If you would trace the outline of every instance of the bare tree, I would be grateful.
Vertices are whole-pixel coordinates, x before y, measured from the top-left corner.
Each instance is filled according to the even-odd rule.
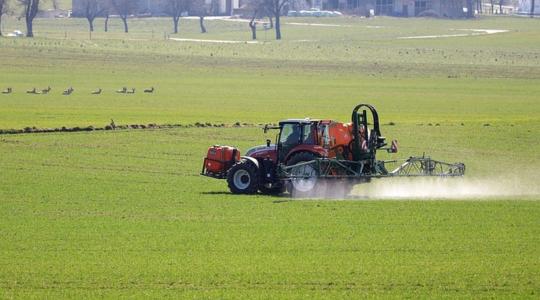
[[[476,0],[477,4],[477,9],[478,13],[483,14],[484,14],[484,1],[482,0]]]
[[[128,26],[127,19],[130,15],[134,13],[137,7],[137,1],[129,0],[111,0],[112,7],[113,7],[115,12],[118,14],[122,21],[124,25],[124,32],[128,34]]]
[[[283,8],[289,3],[289,0],[265,0],[265,4],[269,9],[274,18],[274,27],[277,41],[278,40],[280,40],[282,36],[281,35],[281,26],[280,19]],[[468,0],[471,1],[473,0]]]
[[[531,5],[530,16],[531,18],[534,17],[535,9],[535,0],[531,0]]]
[[[95,18],[102,14],[105,10],[102,3],[101,4],[99,0],[83,0],[84,15],[88,21],[89,25],[89,29],[92,33],[94,30],[94,22]]]
[[[469,18],[474,18],[474,0],[467,0],[466,2],[467,12],[466,17]]]
[[[247,10],[251,11],[251,16],[250,21],[248,25],[251,31],[253,41],[257,39],[257,33],[256,28],[257,24],[256,19],[261,18],[262,18],[268,15],[267,13],[267,9],[265,0],[250,0],[247,4],[246,6]]]
[[[2,15],[7,14],[7,13],[9,9],[8,5],[7,0],[0,0],[0,36],[2,36],[1,25]]]
[[[173,21],[173,30],[176,35],[178,32],[178,27],[180,18],[182,14],[190,10],[192,5],[193,1],[189,0],[167,0],[166,5],[167,7],[166,12],[172,17]]]
[[[206,27],[204,23],[204,19],[209,13],[210,12],[214,12],[217,8],[218,4],[216,0],[211,0],[209,4],[204,0],[192,0],[194,1],[191,8],[191,12],[195,15],[199,16],[199,24],[201,32],[202,33],[206,33],[207,31]]]
[[[252,35],[252,39],[254,40],[258,39],[257,38],[256,26],[257,24],[255,20],[258,16],[260,12],[261,8],[258,4],[257,1],[253,1],[249,4],[250,6],[250,8],[252,11],[250,22],[248,24],[250,28]]]
[[[103,0],[103,6],[104,24],[104,31],[107,32],[108,32],[108,24],[110,16],[110,13],[112,9],[111,7],[112,5],[110,1],[111,0]]]
[[[34,36],[33,31],[33,21],[37,14],[38,13],[40,0],[17,0],[19,4],[23,7],[24,11],[25,23],[26,23],[27,31],[26,36],[28,37],[32,37]]]

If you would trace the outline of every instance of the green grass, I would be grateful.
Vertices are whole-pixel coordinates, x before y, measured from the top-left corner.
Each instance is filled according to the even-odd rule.
[[[540,291],[540,207],[537,196],[457,200],[383,200],[302,201],[279,197],[229,195],[225,182],[198,176],[204,154],[210,144],[236,145],[243,151],[274,136],[255,127],[237,128],[189,128],[11,135],[0,135],[0,297],[5,298],[162,298],[362,298],[366,297],[413,298],[537,298]],[[540,120],[540,32],[537,20],[517,18],[484,18],[472,21],[377,18],[373,19],[287,19],[283,22],[325,22],[351,26],[338,28],[284,25],[284,41],[259,44],[200,44],[162,40],[163,32],[171,29],[168,19],[131,20],[133,31],[127,35],[118,32],[117,23],[111,33],[97,33],[89,40],[83,20],[36,20],[36,39],[0,39],[1,68],[0,85],[14,87],[13,95],[0,95],[0,128],[83,126],[104,126],[114,119],[117,124],[178,123],[266,123],[294,117],[332,118],[346,121],[354,104],[367,101],[378,107],[384,136],[400,139],[401,152],[387,157],[405,157],[426,152],[442,160],[466,162],[468,178],[518,177],[522,187],[537,191]],[[208,22],[209,35],[197,34],[196,22],[186,21],[179,37],[236,40],[248,40],[247,25],[221,21]],[[400,36],[453,33],[456,28],[509,29],[508,33],[475,37],[422,40],[396,40]],[[112,91],[124,86],[141,88],[156,86],[156,94],[118,95]],[[51,95],[26,95],[26,88],[52,86]],[[14,18],[3,25],[8,31],[23,27]],[[61,90],[71,85],[76,89],[73,96],[60,96]],[[106,91],[99,97],[88,93],[99,86]]]

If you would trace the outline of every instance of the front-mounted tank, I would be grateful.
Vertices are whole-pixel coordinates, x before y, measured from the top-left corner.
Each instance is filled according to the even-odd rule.
[[[204,160],[202,173],[203,175],[215,178],[225,178],[229,169],[236,163],[240,160],[240,152],[236,147],[215,145],[208,149],[206,158]]]

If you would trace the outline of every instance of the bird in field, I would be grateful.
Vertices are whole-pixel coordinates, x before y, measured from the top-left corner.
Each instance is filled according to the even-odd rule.
[[[35,87],[30,90],[27,90],[26,93],[31,94],[38,94],[37,90]]]
[[[12,89],[13,88],[9,87],[7,88],[1,92],[3,93],[1,94],[10,94],[12,93]]]
[[[129,91],[126,92],[129,94],[135,94],[135,88],[133,88]]]
[[[102,90],[101,88],[97,88],[99,89],[91,92],[93,93],[90,94],[97,95],[101,94]]]
[[[127,91],[127,87],[123,87],[122,89],[115,91],[118,93],[126,93]]]
[[[70,86],[69,88],[63,91],[63,95],[71,95],[73,93],[74,89]]]
[[[151,89],[146,89],[145,88],[144,93],[153,93],[154,91],[154,87],[149,88]]]
[[[49,85],[47,88],[42,90],[42,94],[47,94],[51,91],[51,87]]]

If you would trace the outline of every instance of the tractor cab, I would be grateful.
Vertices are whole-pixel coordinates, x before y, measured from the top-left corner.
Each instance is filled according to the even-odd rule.
[[[306,151],[318,145],[317,126],[319,122],[318,120],[302,119],[290,119],[279,122],[279,126],[280,132],[277,139],[277,162],[284,162],[289,158],[291,153],[302,150]]]

